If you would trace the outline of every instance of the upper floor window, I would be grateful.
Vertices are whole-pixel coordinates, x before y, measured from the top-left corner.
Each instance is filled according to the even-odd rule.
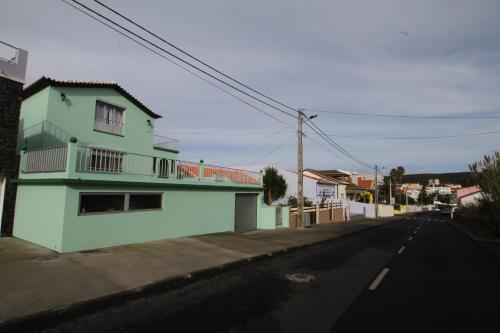
[[[124,109],[116,106],[112,105],[99,101],[97,101],[96,106],[94,126],[95,130],[118,135],[123,135],[123,115]]]

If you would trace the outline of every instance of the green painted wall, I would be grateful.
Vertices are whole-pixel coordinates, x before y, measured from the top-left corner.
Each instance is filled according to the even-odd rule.
[[[18,152],[25,145],[29,148],[39,148],[44,146],[43,141],[44,143],[42,122],[46,119],[47,115],[49,92],[49,88],[45,88],[36,94],[27,99],[22,102],[20,117],[17,148]],[[24,142],[25,138],[27,141],[26,145]]]
[[[234,231],[235,191],[208,190],[192,190],[173,189],[159,191],[146,188],[129,188],[111,189],[107,187],[83,187],[79,186],[68,188],[65,206],[62,252],[70,252],[80,250],[91,249],[179,237],[220,232]],[[109,213],[78,215],[79,192],[163,192],[163,210],[158,210],[135,212]]]
[[[27,185],[25,186],[18,186],[17,190],[16,205],[16,209],[13,233],[14,236],[46,247],[56,251],[62,251],[62,238],[64,218],[64,204],[66,200],[67,187],[63,185],[43,185],[39,186],[33,185]]]
[[[28,138],[29,148],[56,146],[68,143],[69,137],[74,136],[78,138],[79,143],[99,146],[138,154],[151,155],[173,159],[177,159],[177,153],[153,149],[154,135],[154,129],[149,126],[148,121],[154,125],[154,119],[141,110],[112,88],[83,88],[61,87],[48,87],[22,102],[21,118],[25,123],[24,127],[30,126],[39,127],[31,129],[37,134],[27,136],[24,132],[20,132],[20,142],[24,138]],[[116,105],[124,108],[124,128],[122,136],[99,132],[94,130],[94,121],[96,104],[98,100]],[[60,99],[62,93],[66,95],[65,100]],[[39,124],[45,120],[45,124]]]

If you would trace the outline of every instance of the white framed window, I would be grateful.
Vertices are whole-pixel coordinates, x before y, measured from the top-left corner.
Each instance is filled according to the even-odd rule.
[[[124,109],[120,107],[106,103],[101,101],[97,101],[96,104],[95,116],[94,125],[94,130],[108,133],[118,135],[123,135],[123,119]]]
[[[87,193],[81,192],[79,200],[79,215],[99,213],[128,212],[152,210],[161,210],[163,207],[163,193],[140,193],[135,192],[125,193]]]

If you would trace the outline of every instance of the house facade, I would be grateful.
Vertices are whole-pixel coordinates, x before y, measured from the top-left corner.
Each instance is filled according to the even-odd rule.
[[[14,230],[14,236],[39,244],[59,252],[68,252],[200,234],[233,231],[239,232],[260,228],[274,228],[288,223],[276,223],[274,211],[262,203],[262,177],[260,173],[198,163],[179,161],[176,140],[154,144],[154,123],[160,117],[116,83],[69,81],[59,81],[44,77],[25,89],[21,112],[18,140],[21,161],[20,166]]]
[[[0,41],[1,55],[8,55],[7,58],[0,58],[0,224],[1,234],[6,236],[11,235],[14,217],[16,192],[16,185],[11,181],[17,178],[19,162],[16,153],[17,132],[21,103],[21,99],[25,77],[28,52]]]
[[[326,178],[316,174],[309,169],[305,169],[303,175],[303,186],[304,196],[314,204],[319,203],[323,200],[327,202],[331,202],[338,198],[339,193],[345,193],[345,186],[339,185],[339,183],[333,180],[326,179]],[[290,197],[297,197],[297,191],[298,173],[284,169],[277,168],[279,174],[283,176],[287,184],[287,190],[285,196],[274,203],[279,204],[287,204]]]

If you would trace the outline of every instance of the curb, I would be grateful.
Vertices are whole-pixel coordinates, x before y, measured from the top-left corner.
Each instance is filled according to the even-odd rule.
[[[35,330],[44,327],[49,327],[64,318],[77,318],[84,315],[96,312],[133,299],[141,298],[161,292],[166,292],[176,288],[183,287],[192,283],[223,273],[231,272],[243,267],[247,266],[251,263],[257,263],[262,262],[274,257],[278,257],[305,249],[323,245],[332,241],[354,235],[358,233],[383,226],[387,224],[393,223],[399,219],[391,218],[387,222],[374,225],[369,225],[359,229],[334,237],[314,242],[290,247],[251,257],[240,259],[224,264],[191,272],[187,274],[174,276],[139,287],[74,303],[67,306],[52,309],[5,321],[0,323],[0,332],[24,332],[28,330]]]
[[[470,239],[479,245],[483,250],[485,252],[496,259],[496,260],[500,261],[500,256],[486,247],[482,244],[483,240],[481,240],[476,237],[462,227],[457,224],[457,222],[450,221],[452,222],[450,223],[455,229],[460,231],[464,234]],[[484,242],[492,241],[493,242],[498,242],[494,240],[484,240]]]

